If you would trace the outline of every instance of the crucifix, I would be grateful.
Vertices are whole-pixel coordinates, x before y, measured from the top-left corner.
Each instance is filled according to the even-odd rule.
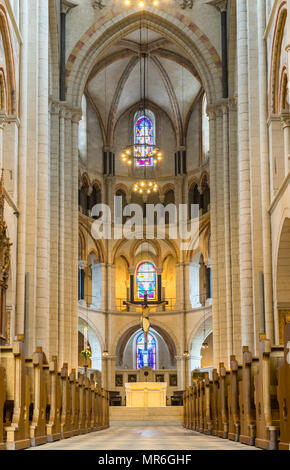
[[[142,304],[142,309],[141,326],[144,333],[145,345],[145,351],[149,350],[148,349],[148,335],[150,328],[150,321],[149,317],[150,309],[148,303],[148,295],[146,291],[145,290],[144,297],[144,301]]]

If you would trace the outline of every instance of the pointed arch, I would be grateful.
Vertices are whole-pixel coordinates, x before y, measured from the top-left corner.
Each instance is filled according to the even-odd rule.
[[[140,19],[140,12],[133,8],[129,10],[128,14],[125,19],[120,8],[120,14],[113,13],[115,17],[106,22],[104,18],[100,19],[101,23],[96,22],[90,27],[74,47],[68,59],[66,68],[67,84],[67,98],[73,106],[79,107],[85,85],[95,64],[96,58],[103,50],[126,35],[140,28],[140,22],[142,27],[146,27],[161,34],[180,46],[189,54],[206,91],[209,103],[213,103],[222,95],[221,66],[221,60],[214,46],[204,32],[200,30],[196,24],[186,22],[184,15],[180,15],[176,11],[176,17],[160,10],[159,15],[154,8],[147,7],[142,12],[141,23]]]
[[[17,95],[14,54],[12,42],[10,29],[6,11],[5,12],[4,6],[0,3],[0,32],[2,37],[6,64],[6,104],[6,113],[12,115],[17,114],[18,110]]]

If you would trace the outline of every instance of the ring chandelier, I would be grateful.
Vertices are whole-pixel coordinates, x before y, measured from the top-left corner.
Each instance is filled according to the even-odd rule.
[[[158,192],[158,186],[156,182],[152,181],[143,180],[143,181],[135,183],[133,187],[133,191],[140,194],[149,194]]]
[[[128,165],[132,165],[135,160],[139,160],[141,159],[145,161],[145,165],[149,165],[152,158],[155,165],[162,160],[162,154],[159,147],[155,145],[149,144],[151,145],[145,144],[134,144],[130,145],[123,149],[121,156],[122,161],[128,164]],[[145,155],[140,155],[140,148],[145,148]]]

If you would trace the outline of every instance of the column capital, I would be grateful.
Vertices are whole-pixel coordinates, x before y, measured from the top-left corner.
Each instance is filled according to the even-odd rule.
[[[84,270],[87,266],[87,261],[83,260],[80,260],[78,263],[78,265],[79,269]]]
[[[286,112],[282,112],[281,115],[281,120],[283,129],[289,127],[290,127],[290,114]]]
[[[8,117],[6,112],[4,111],[0,111],[0,129],[2,129],[3,130],[6,125],[8,121]]]
[[[210,5],[211,5],[216,8],[216,9],[222,13],[227,11],[228,0],[210,0],[206,3]]]
[[[69,13],[71,9],[72,9],[79,5],[78,4],[74,2],[67,0],[61,0],[61,13],[66,15],[67,14]]]

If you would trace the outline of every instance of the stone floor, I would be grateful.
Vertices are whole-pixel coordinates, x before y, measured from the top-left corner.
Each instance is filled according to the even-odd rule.
[[[113,427],[103,431],[75,437],[53,443],[43,445],[29,450],[258,450],[247,446],[218,438],[204,435],[189,431],[180,426],[162,426],[150,427],[144,426],[142,427]]]

